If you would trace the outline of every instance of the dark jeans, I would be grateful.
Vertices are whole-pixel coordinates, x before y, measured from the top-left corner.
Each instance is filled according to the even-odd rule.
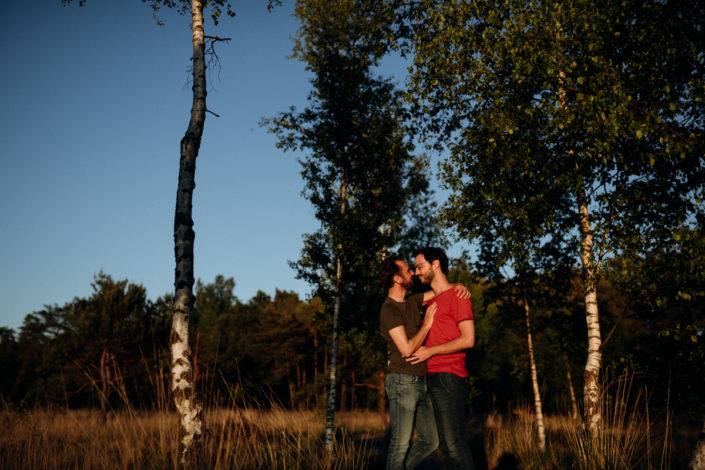
[[[463,378],[451,373],[433,373],[428,378],[428,385],[433,404],[437,427],[440,440],[440,449],[443,454],[448,470],[475,470],[466,433],[466,426],[467,422],[465,404],[469,391],[469,383],[467,378]]]
[[[427,456],[438,447],[438,439],[432,403],[427,392],[426,377],[404,374],[387,374],[385,384],[390,406],[390,444],[387,456],[386,470],[394,470],[413,469]],[[417,432],[417,438],[411,446],[409,445],[414,427]]]

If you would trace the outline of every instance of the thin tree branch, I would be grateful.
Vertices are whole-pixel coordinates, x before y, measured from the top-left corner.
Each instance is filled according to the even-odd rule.
[[[620,314],[619,317],[602,343],[601,343],[600,347],[600,351],[602,351],[604,347],[616,330],[617,326],[620,324],[624,317],[627,310],[631,305],[633,300],[633,296],[630,296],[629,300]]]

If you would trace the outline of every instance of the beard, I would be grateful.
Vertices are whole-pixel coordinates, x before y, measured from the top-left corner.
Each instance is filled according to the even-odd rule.
[[[432,280],[434,279],[434,275],[433,271],[430,269],[426,272],[422,273],[421,279],[424,284],[431,284]]]

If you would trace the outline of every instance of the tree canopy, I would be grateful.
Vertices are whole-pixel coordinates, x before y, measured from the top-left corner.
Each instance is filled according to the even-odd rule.
[[[586,371],[595,383],[601,345],[595,288],[605,259],[628,250],[646,252],[655,245],[672,243],[672,234],[689,225],[702,224],[705,173],[703,136],[704,58],[702,54],[704,7],[688,2],[501,2],[420,1],[408,4],[402,11],[406,43],[414,58],[408,96],[416,106],[425,135],[450,152],[442,166],[443,180],[452,193],[444,208],[444,216],[461,237],[479,242],[482,257],[500,265],[519,255],[538,261],[547,250],[571,254],[583,268],[590,350]]]

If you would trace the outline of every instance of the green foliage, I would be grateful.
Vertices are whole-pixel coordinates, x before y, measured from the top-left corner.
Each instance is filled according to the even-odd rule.
[[[323,310],[319,299],[301,303],[296,293],[276,290],[274,299],[260,291],[245,304],[234,295],[235,280],[218,274],[212,284],[196,283],[196,297],[193,320],[196,338],[194,346],[198,386],[217,404],[222,405],[234,400],[240,404],[243,397],[264,403],[273,393],[284,405],[303,406],[314,404],[319,384],[312,385],[322,365],[324,344],[319,342],[324,326],[318,317]],[[235,384],[238,392],[231,396]]]
[[[93,295],[27,315],[19,334],[6,328],[0,330],[1,399],[17,409],[51,405],[79,407],[98,406],[99,368],[102,352],[107,347],[115,357],[113,378],[122,377],[126,399],[132,407],[159,408],[159,389],[154,380],[168,378],[167,339],[171,301],[167,296],[154,302],[144,299],[142,287],[101,274],[95,278]],[[273,298],[261,292],[245,303],[234,295],[235,280],[218,275],[212,283],[197,282],[193,334],[197,384],[212,405],[245,404],[268,406],[271,396],[287,407],[318,408],[324,396],[329,330],[324,306],[319,297],[305,303],[292,292],[276,291]],[[677,413],[701,413],[703,358],[702,335],[702,300],[655,307],[653,292],[634,292],[615,281],[600,281],[602,318],[609,346],[605,350],[605,365],[617,374],[627,371],[634,375],[635,388],[648,391],[650,411],[658,416],[669,407]],[[527,403],[530,392],[525,330],[517,305],[507,299],[507,286],[478,279],[463,261],[454,261],[448,279],[470,286],[478,341],[467,357],[472,379],[471,402],[474,413],[510,410],[518,404]],[[568,411],[569,400],[566,367],[570,367],[574,382],[580,381],[585,331],[580,276],[576,271],[568,285],[561,287],[564,297],[545,292],[532,302],[537,367],[540,371],[545,410],[551,413]],[[341,332],[341,361],[339,372],[347,389],[345,402],[364,408],[377,408],[379,393],[374,388],[354,386],[353,373],[357,384],[377,385],[375,373],[381,369],[383,347],[363,329],[354,327]],[[122,396],[113,390],[107,403],[112,410],[126,406]],[[681,272],[681,262],[671,253],[674,271]],[[663,283],[676,296],[680,288]],[[537,278],[537,285],[550,287],[551,283]],[[103,324],[116,326],[101,330]]]
[[[443,167],[444,181],[453,192],[443,212],[462,237],[479,241],[484,255],[503,262],[523,239],[576,246],[577,202],[581,188],[585,192],[598,248],[616,251],[629,244],[646,245],[653,237],[665,235],[703,208],[693,202],[703,197],[703,108],[705,65],[702,52],[704,8],[691,2],[572,2],[557,4],[522,2],[416,2],[407,13],[413,26],[409,41],[415,53],[410,95],[427,121],[423,130],[451,151]]]
[[[302,194],[311,202],[322,229],[305,235],[301,258],[292,264],[298,277],[313,285],[313,295],[320,297],[331,314],[336,296],[341,295],[340,326],[348,343],[341,351],[351,354],[347,363],[357,365],[358,376],[369,376],[383,365],[379,354],[374,355],[376,366],[356,347],[362,335],[366,337],[363,343],[380,345],[377,328],[380,304],[384,296],[383,289],[376,281],[378,264],[387,252],[401,249],[409,251],[415,246],[439,239],[439,230],[433,219],[434,207],[426,175],[427,164],[424,156],[413,156],[412,132],[405,124],[407,113],[399,93],[388,80],[373,76],[372,70],[384,53],[394,12],[386,2],[354,1],[329,2],[314,0],[297,2],[296,14],[301,22],[294,53],[313,74],[309,106],[301,112],[294,109],[262,122],[279,137],[278,147],[305,153],[300,160],[305,187]],[[339,287],[337,283],[337,260],[342,267]]]
[[[650,381],[654,383],[656,392],[653,401],[662,406],[668,400],[674,409],[693,409],[696,404],[699,413],[705,412],[699,399],[705,392],[703,381],[697,378],[705,374],[705,350],[703,346],[705,326],[705,245],[702,231],[684,229],[673,234],[674,244],[664,247],[656,247],[644,254],[631,253],[613,260],[608,264],[608,274],[613,283],[634,300],[634,314],[626,319],[629,333],[615,341],[623,352],[614,358],[631,365],[632,370],[641,372]]]
[[[477,268],[490,279],[500,279],[501,269],[512,268],[504,277],[518,276],[525,285],[536,286],[528,276],[540,279],[575,265],[580,253],[585,293],[598,285],[604,262],[623,256],[628,262],[674,246],[673,234],[702,224],[705,212],[701,202],[705,193],[705,56],[703,52],[705,7],[700,3],[676,1],[568,2],[423,1],[403,3],[400,12],[404,48],[413,58],[408,94],[424,136],[438,149],[446,149],[449,155],[441,165],[443,181],[452,194],[443,208],[444,219],[464,238],[479,245]],[[618,315],[602,322],[609,332],[616,324],[610,346],[591,343],[592,368],[620,336],[618,356],[605,355],[607,361],[623,360],[622,367],[645,363],[627,352],[631,332]],[[557,284],[536,292],[531,299],[559,289]],[[591,338],[600,338],[595,323],[590,322]],[[551,302],[539,302],[552,310]]]
[[[3,391],[4,397],[12,402],[23,402],[33,405],[59,404],[69,406],[84,406],[97,403],[100,389],[109,390],[107,400],[114,406],[120,406],[127,399],[138,406],[151,405],[151,391],[146,386],[145,373],[157,364],[162,356],[153,352],[161,350],[168,336],[167,309],[161,302],[153,303],[147,300],[144,288],[126,281],[116,281],[102,272],[95,276],[92,296],[85,299],[77,298],[63,306],[47,306],[44,310],[27,315],[15,342],[3,336],[3,348],[15,348],[19,353],[15,362],[6,366],[11,369],[2,372],[9,374],[14,370]],[[108,376],[101,375],[101,365],[107,366]]]

